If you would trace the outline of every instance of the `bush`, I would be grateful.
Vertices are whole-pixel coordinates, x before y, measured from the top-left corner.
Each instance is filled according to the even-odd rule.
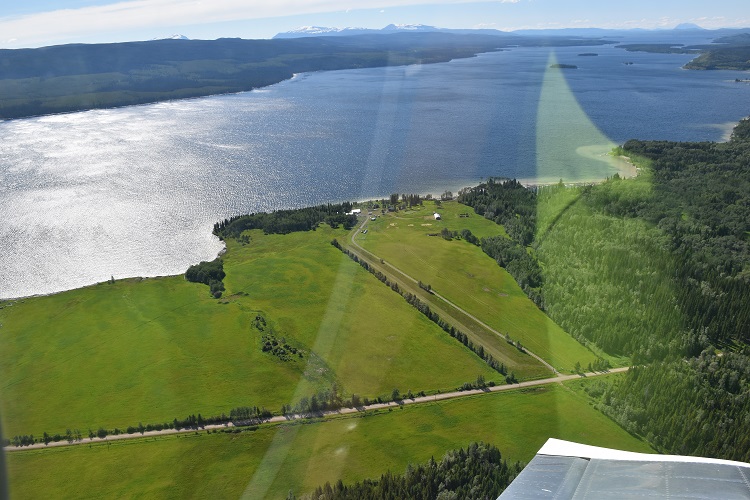
[[[225,276],[223,269],[223,261],[218,258],[210,262],[202,261],[201,263],[189,267],[185,274],[187,280],[193,282],[203,283],[209,286],[211,295],[215,298],[220,298],[225,288],[222,280]]]
[[[187,281],[203,283],[210,286],[211,282],[214,281],[221,282],[225,276],[225,272],[223,270],[223,261],[218,258],[210,262],[204,261],[196,265],[190,266],[185,274]]]

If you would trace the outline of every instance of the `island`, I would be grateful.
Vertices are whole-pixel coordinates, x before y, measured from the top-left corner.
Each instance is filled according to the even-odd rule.
[[[669,54],[674,54],[697,53],[702,49],[698,46],[692,46],[688,47],[681,44],[657,43],[643,43],[641,44],[624,44],[616,45],[615,48],[620,48],[630,52],[643,52]]]
[[[549,66],[551,67],[549,68],[571,69],[578,69],[578,66],[569,64],[556,63]]]
[[[584,53],[577,54],[579,55],[577,56],[585,57],[589,57],[598,56],[598,53],[588,52]]]

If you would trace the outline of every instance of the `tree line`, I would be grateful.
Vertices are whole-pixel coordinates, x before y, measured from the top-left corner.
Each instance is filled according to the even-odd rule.
[[[543,276],[533,247],[529,247],[533,241],[536,227],[537,209],[536,191],[526,188],[515,179],[491,179],[473,188],[462,189],[459,193],[458,202],[472,207],[476,213],[503,226],[509,237],[499,236],[478,239],[468,231],[464,239],[481,247],[484,252],[509,272],[529,298],[540,308],[545,309],[542,292]]]
[[[635,179],[614,178],[602,184],[585,188],[539,190],[540,205],[564,207],[539,245],[539,255],[545,271],[543,292],[548,315],[581,340],[591,340],[608,351],[630,355],[640,365],[613,384],[595,383],[589,392],[599,400],[598,407],[633,433],[644,437],[661,452],[698,455],[745,461],[750,461],[747,420],[750,410],[750,256],[748,236],[750,225],[750,120],[741,120],[728,143],[647,141],[626,141],[621,151],[639,163],[643,172]]]
[[[203,261],[198,264],[189,267],[185,274],[185,279],[191,282],[203,283],[209,286],[211,295],[215,298],[220,298],[225,288],[223,280],[226,275],[223,269],[223,261],[220,257],[212,261]]]
[[[442,459],[437,461],[432,458],[425,464],[409,464],[403,474],[395,474],[389,471],[376,480],[368,479],[346,486],[340,479],[333,487],[330,483],[318,487],[310,494],[299,498],[304,499],[331,500],[379,499],[388,500],[415,499],[496,499],[524,468],[520,462],[509,463],[503,457],[499,449],[492,445],[474,442],[465,449],[453,450],[446,453]],[[297,498],[291,490],[287,499],[292,500]]]
[[[186,429],[201,429],[208,425],[217,425],[226,424],[231,422],[235,425],[257,425],[271,418],[273,413],[263,407],[239,407],[231,409],[229,415],[223,414],[209,417],[205,417],[200,414],[191,414],[181,420],[175,417],[172,421],[144,424],[140,421],[138,425],[131,425],[124,428],[115,427],[110,429],[99,427],[96,431],[89,428],[87,435],[90,439],[98,438],[103,439],[110,435],[132,434],[171,429],[177,430]],[[79,442],[83,440],[83,435],[80,430],[67,429],[65,434],[56,433],[52,435],[45,431],[40,438],[33,435],[17,435],[10,439],[5,439],[2,445],[27,446],[38,443],[50,444],[50,442],[67,441],[68,443]]]
[[[398,193],[391,193],[388,200],[390,205],[391,206],[404,209],[419,205],[423,205],[423,199],[421,195],[417,194],[401,194],[400,199]],[[382,200],[382,203],[385,204],[385,200]]]
[[[386,275],[376,269],[348,249],[343,247],[336,239],[332,239],[331,244],[376,277],[380,281],[388,286],[394,291],[400,294],[407,302],[446,332],[484,360],[488,365],[506,378],[506,382],[511,383],[517,382],[514,373],[508,374],[507,369],[503,363],[497,361],[490,353],[485,351],[484,347],[480,344],[475,344],[469,339],[467,335],[445,321],[425,303],[420,300],[417,296],[401,289],[396,282],[391,282]]]
[[[342,226],[348,230],[356,224],[358,218],[354,215],[346,215],[352,211],[352,203],[346,202],[339,204],[327,204],[297,209],[279,210],[268,213],[264,212],[231,217],[214,224],[213,233],[222,240],[229,238],[238,238],[244,230],[261,229],[266,234],[287,234],[293,232],[315,230],[320,223],[328,223],[333,229]]]
[[[537,302],[553,320],[584,344],[594,344],[609,353],[630,356],[639,366],[612,385],[602,381],[589,385],[592,396],[599,399],[598,407],[636,435],[643,436],[664,453],[693,454],[748,461],[747,417],[750,413],[750,346],[750,160],[750,120],[744,119],[735,128],[729,142],[627,141],[617,153],[629,156],[642,170],[636,179],[621,179],[617,174],[600,185],[569,187],[558,185],[527,189],[510,181],[492,181],[460,193],[459,199],[475,208],[476,212],[509,227],[508,236],[482,240],[482,248],[512,274],[531,297],[530,289],[540,292]]]

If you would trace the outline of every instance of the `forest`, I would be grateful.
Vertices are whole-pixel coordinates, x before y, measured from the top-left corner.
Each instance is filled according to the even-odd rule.
[[[676,334],[662,363],[652,362],[630,372],[621,382],[608,388],[602,395],[601,407],[623,425],[646,437],[660,450],[673,453],[703,455],[750,462],[750,448],[746,431],[750,416],[750,270],[750,168],[750,120],[746,119],[737,125],[728,143],[677,143],[630,141],[623,146],[626,153],[648,158],[654,187],[646,203],[636,203],[616,194],[606,186],[591,191],[597,198],[593,201],[610,216],[643,220],[660,233],[663,254],[671,258],[671,262],[664,262],[663,273],[672,289],[675,317],[673,328]],[[661,334],[657,328],[652,336]]]
[[[528,252],[527,247],[533,242],[537,213],[537,203],[534,191],[527,189],[516,180],[500,180],[491,179],[474,188],[464,189],[459,193],[458,201],[471,207],[479,214],[503,226],[510,239],[500,236],[480,239],[480,245],[482,250],[510,273],[525,292],[539,307],[543,309],[543,298],[541,292],[542,279],[541,269],[533,252]]]
[[[261,229],[267,234],[287,234],[291,232],[314,230],[321,223],[328,223],[332,228],[336,228],[340,225],[347,229],[351,229],[356,223],[357,219],[355,215],[346,215],[352,211],[352,203],[347,202],[339,204],[329,204],[297,209],[279,210],[268,213],[263,212],[237,216],[232,217],[216,223],[213,230],[214,234],[223,240],[229,237],[239,239],[244,230]]]
[[[387,35],[369,35],[261,40],[230,38],[214,40],[162,40],[101,44],[72,44],[29,49],[0,50],[0,119],[5,119],[147,103],[252,90],[288,79],[297,73],[317,71],[433,63],[469,57],[510,45],[521,46],[599,45],[612,42],[599,39],[522,37],[498,32],[498,35],[437,33],[398,33]]]
[[[713,41],[715,44],[709,47],[699,56],[685,65],[685,69],[704,70],[734,70],[745,71],[750,69],[750,33],[741,33],[734,35],[721,37]]]
[[[482,248],[510,271],[516,262],[536,262],[540,271],[535,289],[525,288],[528,294],[541,292],[541,305],[552,319],[585,344],[599,347],[610,353],[630,356],[637,366],[614,383],[596,382],[588,392],[598,400],[598,407],[634,434],[646,437],[660,452],[702,455],[750,462],[750,448],[746,431],[750,419],[750,171],[750,118],[738,123],[728,143],[682,143],[659,141],[628,141],[617,153],[628,156],[642,169],[638,178],[620,179],[617,175],[602,184],[578,187],[559,185],[522,190],[514,181],[492,181],[462,193],[460,200],[495,222],[510,221],[511,241],[498,245],[482,240]],[[528,272],[514,275],[520,281],[536,274]],[[523,221],[527,228],[520,232],[511,228]],[[532,242],[517,235],[533,233]]]
[[[312,494],[301,497],[305,499],[336,500],[353,499],[437,499],[496,499],[521,471],[523,467],[520,463],[508,464],[496,447],[482,443],[472,443],[465,449],[449,451],[439,462],[432,458],[426,464],[410,465],[403,474],[394,474],[390,471],[382,475],[379,480],[365,480],[348,486],[339,480],[333,487],[328,483],[317,488]],[[288,498],[293,499],[291,492]]]

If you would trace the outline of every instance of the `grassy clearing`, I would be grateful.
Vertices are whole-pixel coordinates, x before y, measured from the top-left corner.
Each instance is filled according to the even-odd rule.
[[[225,266],[228,276],[225,281],[230,292],[244,292],[251,303],[276,320],[282,333],[307,345],[311,345],[326,361],[347,391],[363,395],[389,395],[395,386],[403,392],[409,389],[415,390],[446,389],[474,379],[481,373],[488,379],[499,380],[500,375],[491,370],[477,357],[412,308],[399,296],[330,245],[331,238],[344,239],[343,233],[321,226],[316,232],[267,236],[251,231],[251,243],[242,247],[230,241],[230,259]]]
[[[77,428],[83,431],[169,421],[191,414],[216,415],[242,405],[265,406],[274,411],[337,380],[341,390],[369,397],[389,395],[395,386],[403,392],[452,389],[482,374],[488,380],[501,380],[483,361],[444,333],[392,292],[329,244],[333,236],[344,237],[344,231],[321,227],[317,232],[266,236],[254,233],[248,246],[231,245],[225,260],[227,293],[221,301],[210,299],[207,286],[187,282],[181,277],[116,281],[50,296],[18,300],[0,310],[4,334],[0,338],[0,407],[5,435],[54,433]],[[260,350],[260,334],[250,326],[259,309],[272,324],[280,337],[317,356],[285,363]]]
[[[8,437],[21,433],[64,432],[66,428],[79,428],[85,433],[90,428],[136,425],[140,422],[162,422],[191,413],[218,414],[240,404],[263,404],[275,407],[291,396],[288,386],[295,384],[302,372],[301,364],[280,364],[262,353],[250,329],[251,315],[236,303],[222,303],[209,298],[207,286],[185,282],[181,276],[155,279],[119,281],[112,285],[104,284],[45,297],[26,299],[0,311],[5,334],[0,340],[0,362],[3,428]]]
[[[368,224],[368,234],[357,234],[358,243],[415,278],[429,284],[439,293],[502,333],[506,332],[561,371],[571,371],[578,361],[583,366],[596,360],[596,355],[576,341],[538,309],[526,296],[511,276],[478,248],[463,241],[447,241],[438,235],[443,227],[456,232],[466,227],[479,237],[501,234],[501,227],[475,214],[472,209],[454,202],[444,202],[439,210],[433,203],[426,202],[424,207],[385,215]],[[433,214],[437,210],[441,215],[441,220],[434,220]],[[507,345],[501,338],[496,346]],[[461,217],[462,212],[469,217]]]
[[[14,453],[7,456],[13,498],[62,497],[66,498],[151,496],[161,498],[206,497],[237,497],[245,493],[251,498],[284,498],[290,489],[299,495],[327,481],[342,479],[346,482],[378,476],[387,470],[402,471],[408,462],[424,462],[432,456],[440,457],[447,451],[480,440],[497,445],[508,459],[528,461],[549,437],[640,452],[651,452],[648,445],[630,435],[590,406],[583,395],[562,385],[550,385],[532,390],[497,393],[371,414],[365,417],[336,418],[316,423],[268,427],[242,434],[205,434],[105,444]]]

